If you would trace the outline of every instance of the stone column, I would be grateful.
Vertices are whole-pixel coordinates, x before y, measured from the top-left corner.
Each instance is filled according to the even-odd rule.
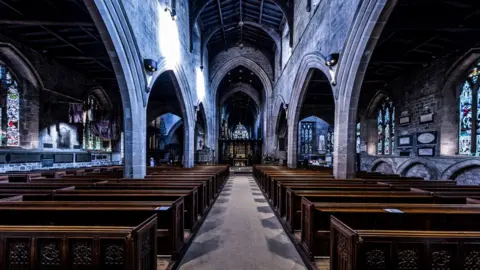
[[[144,178],[146,171],[146,165],[147,161],[146,156],[146,108],[140,105],[138,110],[136,110],[130,114],[125,108],[124,111],[124,177],[131,178]]]
[[[299,123],[295,124],[291,121],[288,121],[288,134],[287,155],[287,166],[290,168],[295,168],[297,167],[298,151],[298,139],[297,135],[298,131],[298,124]]]
[[[195,124],[194,120],[192,124],[188,124],[187,125],[187,121],[184,121],[184,145],[183,162],[183,166],[186,168],[190,168],[194,167],[194,162],[195,142]],[[190,121],[188,121],[188,123],[190,123]]]
[[[336,105],[335,109],[334,145],[334,158],[333,165],[335,178],[347,179],[355,177],[355,167],[356,151],[355,147],[356,143],[356,121],[351,118],[355,119],[356,110],[351,112],[347,107]]]

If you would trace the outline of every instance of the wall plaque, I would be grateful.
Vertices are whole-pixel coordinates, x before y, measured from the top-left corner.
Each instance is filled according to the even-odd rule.
[[[430,123],[434,122],[434,114],[432,113],[428,113],[430,114],[421,115],[420,118],[420,124]]]
[[[412,136],[410,135],[401,135],[403,136],[398,136],[398,146],[411,146],[412,144]]]
[[[435,154],[435,147],[426,147],[422,148],[418,148],[418,156],[434,156]]]
[[[421,144],[419,145],[426,144],[436,144],[437,140],[437,132],[435,131],[429,131],[431,132],[427,132],[417,133],[417,144]]]
[[[410,124],[410,116],[402,116],[404,117],[400,117],[399,120],[399,125],[406,125]]]

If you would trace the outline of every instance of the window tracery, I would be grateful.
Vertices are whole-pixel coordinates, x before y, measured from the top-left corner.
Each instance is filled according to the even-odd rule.
[[[19,130],[20,112],[20,93],[18,84],[13,75],[4,64],[0,63],[0,89],[2,92],[2,100],[0,110],[1,136],[1,146],[20,146],[20,134]]]
[[[395,123],[394,125],[395,117],[395,108],[392,101],[387,97],[386,97],[381,104],[378,110],[377,119],[377,155],[391,155],[394,149],[395,145]]]

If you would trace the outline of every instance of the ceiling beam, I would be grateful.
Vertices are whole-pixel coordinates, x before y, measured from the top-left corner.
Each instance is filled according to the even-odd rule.
[[[58,34],[48,28],[47,26],[39,25],[40,28],[54,36],[58,39],[83,55],[86,55],[85,52]],[[25,16],[22,12],[16,9],[10,5],[5,2],[4,0],[0,0],[0,4],[2,4],[6,6],[16,13],[21,16]],[[105,69],[111,72],[113,72],[113,70],[104,64],[99,61],[95,59],[92,60]]]
[[[226,46],[227,44],[227,39],[226,37],[224,24],[223,17],[222,13],[221,4],[220,0],[217,0],[218,11],[219,15],[222,28],[223,35],[225,43]]]
[[[293,23],[293,7],[287,6],[285,0],[271,0],[282,12],[289,28],[290,39],[289,42],[290,47],[294,46],[293,45],[293,38],[294,34]],[[213,0],[204,0],[200,7],[194,10],[193,14],[190,18],[190,24],[189,28],[190,32],[190,51],[193,52],[193,44],[194,28],[197,21],[200,15],[203,11],[209,4],[213,2]]]
[[[0,20],[0,25],[10,25],[31,26],[57,26],[76,27],[83,26],[81,27],[90,26],[95,26],[94,23],[88,22],[75,22],[71,21],[67,22],[53,21],[49,21],[27,20]],[[4,1],[0,1],[1,4]]]

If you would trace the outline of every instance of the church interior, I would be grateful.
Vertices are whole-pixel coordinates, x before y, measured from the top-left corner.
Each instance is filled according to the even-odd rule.
[[[265,269],[364,270],[385,269],[480,270],[480,146],[480,0],[27,0],[0,0],[0,270],[55,269],[155,270],[166,269]]]

